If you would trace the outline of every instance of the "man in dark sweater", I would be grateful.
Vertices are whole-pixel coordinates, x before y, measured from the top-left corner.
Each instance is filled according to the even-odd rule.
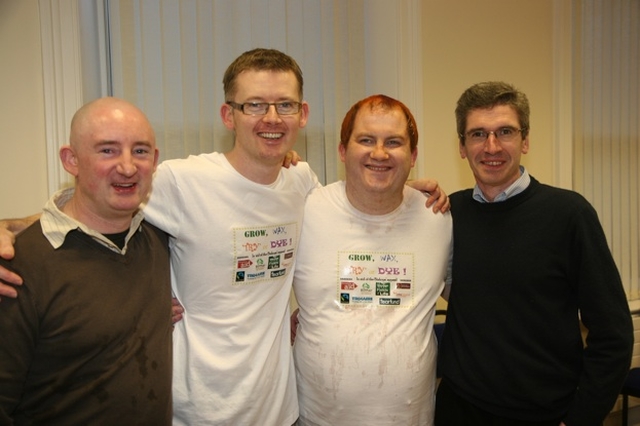
[[[23,278],[20,297],[0,302],[0,424],[95,425],[137,424],[144,425],[171,425],[171,383],[172,365],[170,280],[168,242],[165,234],[144,221],[139,206],[148,196],[158,156],[153,130],[144,114],[128,102],[113,98],[102,98],[85,105],[75,115],[71,123],[70,144],[60,149],[61,164],[75,179],[75,186],[58,192],[48,201],[40,218],[16,238],[14,260],[0,260],[0,265],[10,268]]]
[[[476,181],[476,188],[453,193],[451,200],[454,228],[454,257],[446,330],[438,357],[442,380],[437,396],[436,425],[485,425],[572,426],[601,425],[615,401],[630,365],[633,341],[633,327],[623,287],[602,228],[593,207],[579,194],[541,184],[520,165],[520,157],[529,150],[529,106],[526,96],[510,85],[498,81],[476,84],[465,91],[457,102],[456,114],[460,156],[467,159]],[[586,341],[582,341],[581,322],[586,330]]]

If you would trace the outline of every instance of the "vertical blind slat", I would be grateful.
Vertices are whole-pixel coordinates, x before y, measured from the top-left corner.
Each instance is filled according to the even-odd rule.
[[[579,6],[581,19],[576,39],[581,41],[578,67],[581,71],[580,99],[577,99],[574,115],[576,129],[575,150],[575,160],[583,162],[574,168],[582,174],[574,176],[575,189],[589,199],[597,210],[630,300],[640,299],[639,277],[640,249],[640,231],[638,226],[640,178],[639,164],[640,160],[640,133],[639,129],[640,113],[638,98],[640,94],[639,37],[640,11],[636,0],[574,0],[575,4]]]

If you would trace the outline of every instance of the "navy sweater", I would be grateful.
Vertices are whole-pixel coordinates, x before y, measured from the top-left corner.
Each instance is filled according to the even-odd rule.
[[[543,421],[564,415],[567,425],[600,425],[614,404],[629,367],[633,343],[633,327],[624,290],[596,213],[590,204],[579,194],[541,184],[533,177],[530,186],[523,192],[503,202],[482,204],[472,199],[472,190],[459,191],[451,196],[454,232],[453,281],[447,315],[447,326],[439,358],[443,378],[462,397],[485,410],[500,416],[522,420]],[[579,315],[589,333],[583,347]]]

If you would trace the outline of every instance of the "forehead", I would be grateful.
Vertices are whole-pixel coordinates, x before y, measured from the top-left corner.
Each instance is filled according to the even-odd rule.
[[[269,100],[286,99],[299,99],[299,85],[295,75],[292,71],[256,70],[245,70],[238,75],[236,81],[236,98],[241,101],[249,98]]]
[[[85,123],[84,129],[80,129],[78,133],[80,137],[85,143],[89,143],[93,145],[109,143],[110,144],[127,144],[138,145],[142,144],[151,146],[155,146],[155,136],[153,130],[145,119],[139,114],[128,111],[114,110],[96,117],[92,120]]]
[[[487,128],[504,126],[508,125],[513,126],[517,126],[519,122],[517,113],[513,107],[508,105],[497,105],[490,108],[484,108],[474,109],[469,112],[467,116],[467,129],[487,127]]]
[[[365,105],[357,113],[354,125],[354,133],[363,132],[382,132],[405,136],[407,135],[407,119],[399,108],[386,109],[378,108],[371,109],[370,105]]]

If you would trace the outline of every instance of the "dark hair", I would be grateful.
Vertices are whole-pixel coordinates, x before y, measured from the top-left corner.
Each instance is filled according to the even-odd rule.
[[[375,109],[389,110],[400,109],[403,113],[407,120],[407,131],[410,141],[410,147],[412,152],[416,150],[418,139],[418,132],[415,120],[411,112],[407,106],[401,102],[385,95],[378,94],[370,96],[355,103],[346,114],[342,123],[340,137],[340,143],[345,149],[352,134],[357,114],[364,106],[368,106],[371,111]]]
[[[464,144],[467,121],[467,117],[472,110],[492,108],[497,105],[504,105],[511,106],[516,112],[518,116],[519,124],[522,130],[522,137],[524,138],[528,135],[529,127],[529,116],[530,112],[529,103],[526,95],[522,92],[516,89],[513,85],[503,82],[490,81],[476,84],[467,89],[459,98],[457,104],[455,111],[457,130],[461,145]]]
[[[300,100],[302,100],[303,90],[303,82],[302,71],[294,59],[283,52],[273,49],[256,48],[252,50],[245,52],[235,59],[228,67],[225,72],[223,79],[223,84],[225,96],[225,100],[230,101],[234,97],[237,90],[236,84],[236,80],[239,74],[244,71],[251,70],[260,71],[265,70],[272,71],[293,72],[298,82]]]

